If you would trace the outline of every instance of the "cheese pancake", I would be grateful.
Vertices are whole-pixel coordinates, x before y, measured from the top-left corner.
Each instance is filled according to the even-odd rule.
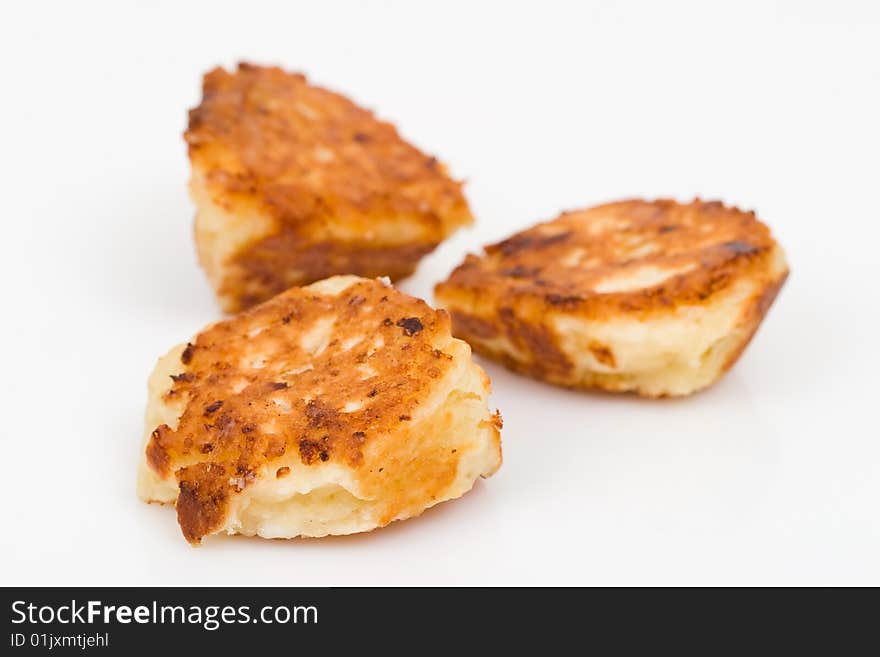
[[[629,200],[566,213],[486,248],[481,256],[470,255],[436,290],[437,301],[452,313],[455,335],[468,341],[476,350],[502,362],[517,371],[563,386],[632,392],[651,397],[686,395],[710,385],[734,364],[750,340],[786,279],[788,268],[782,248],[755,215],[715,202],[690,202]]]
[[[233,313],[262,301],[292,286],[305,284],[337,274],[402,278],[413,272],[420,259],[461,226],[473,223],[460,183],[449,177],[445,165],[403,140],[393,125],[375,118],[372,113],[339,94],[310,84],[305,77],[276,68],[241,64],[231,73],[219,67],[204,75],[202,103],[191,111],[185,136],[192,168],[190,191],[197,208],[195,234],[200,261],[225,310]]]
[[[145,501],[175,504],[182,533],[192,543],[221,532],[279,538],[363,532],[420,514],[424,509],[467,492],[478,477],[491,475],[501,464],[500,416],[488,410],[489,379],[472,360],[469,345],[452,337],[449,316],[381,281],[348,276],[331,278],[303,288],[296,287],[230,319],[212,325],[161,359],[150,379],[139,493]]]

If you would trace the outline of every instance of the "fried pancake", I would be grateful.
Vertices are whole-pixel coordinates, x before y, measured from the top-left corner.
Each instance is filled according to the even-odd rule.
[[[710,385],[734,364],[753,335],[786,278],[788,269],[783,251],[756,215],[714,202],[679,203],[669,200],[629,200],[566,213],[486,248],[483,256],[470,255],[435,291],[438,302],[452,313],[455,335],[468,341],[478,351],[499,360],[517,371],[563,386],[634,392],[651,397],[686,395]]]
[[[279,538],[363,532],[417,515],[429,507],[468,492],[478,476],[488,477],[501,465],[500,416],[488,411],[489,379],[473,361],[468,344],[451,336],[449,315],[400,292],[383,281],[345,276],[291,289],[239,315],[207,327],[190,342],[173,349],[160,360],[150,378],[143,456],[138,483],[139,495],[148,502],[176,503],[179,524],[187,540],[195,544],[208,535],[221,532]]]
[[[200,261],[225,311],[235,312],[266,299],[294,285],[307,284],[338,273],[401,278],[412,273],[420,259],[458,228],[473,221],[459,182],[451,179],[443,165],[402,139],[395,128],[339,94],[309,84],[304,76],[242,63],[234,73],[218,68],[204,75],[202,103],[191,111],[185,136],[192,168],[190,191],[197,208],[195,234]]]

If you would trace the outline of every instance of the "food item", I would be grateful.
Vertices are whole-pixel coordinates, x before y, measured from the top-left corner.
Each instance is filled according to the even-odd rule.
[[[486,249],[482,256],[470,255],[436,290],[436,299],[452,313],[455,335],[468,341],[478,351],[505,363],[511,369],[563,386],[634,392],[650,397],[686,395],[712,384],[737,361],[786,279],[788,268],[783,251],[754,213],[699,200],[684,205],[670,200],[630,200],[562,214],[555,220],[532,227]]]
[[[196,544],[205,536],[221,532],[281,538],[362,532],[416,515],[435,504],[467,493],[478,476],[488,477],[501,465],[500,416],[488,411],[489,379],[472,360],[469,345],[451,337],[449,315],[398,291],[384,281],[344,276],[289,290],[256,307],[206,328],[192,342],[176,347],[160,360],[150,378],[143,459],[138,480],[139,495],[148,502],[176,503],[179,524],[187,540]]]
[[[441,163],[404,141],[391,124],[377,120],[372,113],[340,95],[312,85],[302,75],[286,73],[280,69],[241,64],[233,73],[217,67],[204,76],[202,103],[191,111],[185,136],[192,168],[190,191],[197,208],[195,233],[199,258],[224,310],[233,313],[262,301],[294,285],[307,284],[338,273],[401,278],[412,273],[420,259],[461,226],[472,224],[472,216],[458,181],[452,180]]]

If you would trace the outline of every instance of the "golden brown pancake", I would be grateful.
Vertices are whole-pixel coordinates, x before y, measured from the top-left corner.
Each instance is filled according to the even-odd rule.
[[[470,255],[436,290],[437,301],[452,313],[455,335],[466,340],[478,351],[503,362],[512,369],[563,386],[634,392],[648,396],[686,395],[713,383],[738,360],[789,273],[784,254],[766,226],[753,214],[715,202],[691,202],[629,200],[567,213],[487,247],[481,256]]]
[[[197,544],[204,536],[222,532],[270,537],[319,536],[367,531],[420,513],[430,506],[466,493],[479,476],[489,476],[500,466],[500,417],[488,411],[489,379],[472,360],[469,345],[451,337],[449,316],[379,281],[348,276],[330,278],[307,287],[291,289],[228,320],[213,324],[160,360],[151,378],[139,491],[144,500],[176,504],[179,523],[186,539]]]
[[[224,309],[231,313],[255,304],[294,285],[303,285],[338,273],[401,278],[411,274],[421,258],[457,229],[473,220],[459,182],[450,178],[444,165],[403,140],[394,127],[343,96],[310,84],[305,77],[276,68],[241,64],[232,73],[218,67],[204,76],[202,103],[190,112],[189,126],[185,134],[192,168],[190,191],[197,208],[195,233],[199,257]]]

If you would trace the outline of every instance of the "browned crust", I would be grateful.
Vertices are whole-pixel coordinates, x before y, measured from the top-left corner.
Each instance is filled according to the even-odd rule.
[[[500,328],[490,321],[481,317],[476,316],[464,311],[455,309],[451,314],[453,325],[453,333],[457,335],[462,335],[469,336],[476,339],[490,339],[500,336]]]
[[[168,435],[171,431],[167,424],[160,424],[152,433],[145,452],[147,463],[155,472],[161,476],[167,476],[170,471],[170,457],[164,445],[168,439]]]
[[[196,465],[182,469],[178,472],[179,490],[176,507],[179,524],[186,540],[194,544],[199,543],[202,537],[215,532],[224,525],[231,492],[228,482],[230,476],[225,466],[214,463],[201,463]]]
[[[192,166],[204,179],[213,202],[231,214],[257,213],[274,221],[277,229],[265,240],[243,246],[237,265],[251,276],[266,277],[267,267],[281,267],[255,293],[262,301],[273,291],[339,274],[404,276],[413,270],[418,259],[459,227],[473,222],[460,182],[450,178],[444,165],[403,140],[392,124],[376,119],[372,113],[339,94],[310,84],[304,76],[279,69],[242,63],[232,73],[218,67],[204,75],[202,102],[191,111],[185,137]],[[375,232],[376,226],[390,221],[407,223],[409,237],[401,243],[398,231]],[[327,250],[332,263],[317,264],[317,258],[300,262],[312,244]],[[381,255],[375,266],[366,266],[359,254],[363,248]],[[399,247],[403,250],[382,260],[382,248]],[[384,271],[375,271],[397,257],[401,264]],[[293,249],[287,255],[269,254],[280,247]]]
[[[447,225],[471,220],[467,204],[461,192],[462,184],[449,178],[443,165],[402,139],[393,125],[375,118],[372,113],[339,94],[310,84],[303,75],[288,73],[279,68],[241,63],[233,73],[217,67],[204,76],[202,104],[190,111],[189,125],[185,135],[192,164],[202,169],[225,201],[257,202],[268,213],[300,229],[307,226],[318,230],[323,222],[344,218],[362,223],[368,229],[370,217],[405,215],[436,228],[439,236]]]
[[[228,295],[237,299],[237,307],[227,309],[233,311],[250,307],[296,285],[304,285],[341,272],[351,272],[364,277],[372,278],[386,276],[393,280],[404,278],[413,272],[421,258],[435,248],[436,243],[382,247],[369,243],[345,245],[334,242],[306,243],[293,229],[283,228],[281,233],[268,237],[239,254],[231,263],[238,275],[230,279],[218,290],[222,297]]]
[[[511,305],[520,304],[540,312],[564,310],[568,314],[594,319],[624,314],[647,317],[654,313],[663,313],[682,305],[700,305],[750,271],[766,267],[775,245],[769,230],[753,214],[715,202],[694,201],[684,205],[671,200],[646,201],[630,200],[564,213],[555,220],[535,226],[485,248],[483,256],[469,255],[447,280],[435,286],[438,297],[472,297],[474,308],[485,304],[479,299],[506,299]],[[695,262],[699,265],[692,270],[672,277],[660,284],[633,292],[596,293],[594,286],[605,277],[626,268],[653,265],[670,268]],[[575,249],[583,249],[585,264],[568,266],[565,258]],[[657,251],[640,257],[631,255],[640,245],[652,244]]]
[[[592,341],[588,346],[590,351],[599,363],[614,368],[616,365],[616,359],[613,352],[610,347],[596,341]]]
[[[513,343],[517,350],[531,355],[532,368],[537,376],[542,378],[553,372],[558,372],[565,375],[572,370],[572,364],[567,356],[558,348],[553,333],[540,322],[525,322],[517,316],[513,308],[503,305],[499,310],[499,318],[505,330],[506,337]]]
[[[177,515],[186,538],[193,543],[223,524],[232,496],[249,486],[263,466],[293,453],[304,466],[335,462],[355,471],[370,493],[387,484],[373,465],[384,458],[397,461],[400,445],[417,445],[419,431],[409,429],[422,401],[455,364],[451,356],[434,346],[447,340],[451,329],[448,315],[377,281],[359,281],[336,296],[317,293],[306,288],[294,288],[235,317],[206,328],[187,347],[165,401],[183,401],[183,410],[175,430],[163,424],[154,431],[146,447],[147,464],[162,477],[174,473],[181,487]],[[453,480],[457,459],[444,454],[423,454],[411,465],[401,465],[394,475],[400,482],[421,481],[430,494],[438,495]],[[321,354],[314,355],[300,342],[319,320],[335,316],[331,340]],[[415,493],[396,491],[397,502],[387,505],[388,522],[410,503]],[[344,413],[346,402],[363,401],[362,409]],[[349,338],[362,336],[361,341],[346,350],[341,345]],[[414,469],[413,479],[407,479],[407,468]],[[384,344],[378,349],[374,345],[379,338]],[[306,362],[312,369],[299,371]]]

